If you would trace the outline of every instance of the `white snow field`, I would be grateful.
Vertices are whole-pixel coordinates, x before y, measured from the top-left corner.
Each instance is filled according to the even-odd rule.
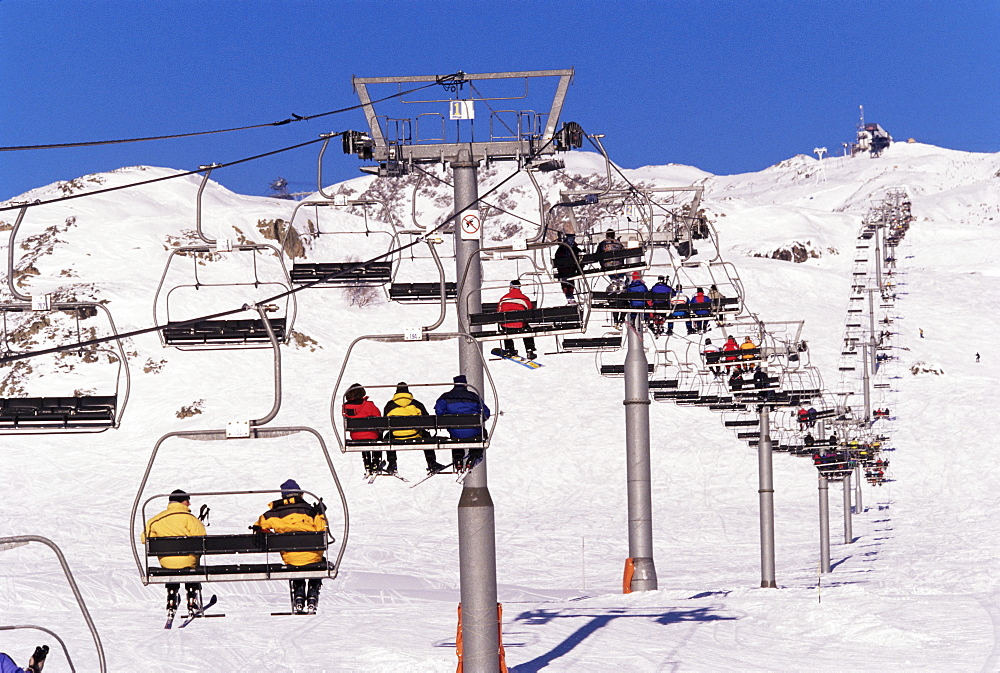
[[[592,355],[551,354],[552,337],[540,338],[540,370],[490,361],[502,411],[488,455],[489,483],[495,505],[498,579],[507,663],[511,671],[1000,671],[1000,532],[991,395],[1000,370],[1000,154],[973,154],[918,144],[894,144],[879,158],[824,158],[796,157],[757,173],[721,177],[675,165],[623,171],[630,180],[660,186],[706,185],[705,206],[719,234],[723,257],[737,266],[751,309],[765,320],[806,320],[804,336],[829,388],[835,388],[855,239],[863,215],[892,188],[906,188],[916,218],[898,251],[898,299],[892,311],[896,359],[882,369],[893,388],[878,391],[871,404],[892,407],[889,483],[863,486],[864,511],[853,517],[855,542],[843,544],[840,485],[830,486],[833,572],[819,577],[817,477],[810,459],[774,454],[777,589],[760,589],[757,456],[708,410],[658,403],[651,406],[655,562],[660,590],[622,595],[622,571],[628,553],[622,380],[599,377]],[[325,437],[350,507],[350,533],[339,579],[326,581],[316,617],[269,616],[288,607],[287,582],[217,583],[204,587],[227,616],[164,631],[164,587],[142,585],[130,548],[129,514],[154,444],[167,431],[221,428],[229,420],[262,417],[271,407],[271,356],[268,350],[187,352],[162,347],[154,333],[127,341],[133,388],[120,428],[99,434],[4,436],[0,440],[0,536],[42,535],[64,551],[99,631],[110,671],[179,672],[224,671],[454,671],[458,594],[457,506],[460,490],[453,477],[437,476],[416,488],[390,477],[366,484],[358,454],[340,454],[330,421],[330,397],[349,343],[356,337],[430,324],[438,316],[434,305],[350,306],[339,289],[300,292],[295,330],[313,340],[283,348],[283,401],[275,425],[311,425]],[[121,332],[152,326],[154,295],[172,242],[194,228],[196,175],[28,209],[14,253],[36,267],[21,290],[30,295],[64,288],[106,302]],[[288,477],[336,502],[328,471],[316,448],[290,438],[244,452],[219,441],[164,444],[145,492],[275,489]],[[94,644],[52,552],[34,544],[0,552],[0,625],[33,624],[54,630],[66,641],[79,672],[98,671]],[[458,368],[455,346],[398,345],[359,352],[344,383],[449,382]],[[208,234],[263,241],[256,222],[290,217],[294,202],[236,195],[211,181],[205,193],[203,221]],[[3,385],[5,396],[43,394],[61,380],[71,389],[104,390],[109,383],[86,375],[86,363],[62,358]],[[43,199],[169,175],[169,168],[135,167],[32,190],[21,199]],[[233,502],[206,497],[213,510],[209,532],[242,532],[266,509],[267,495]],[[310,260],[334,260],[378,254],[361,237],[321,237],[310,249]],[[527,219],[538,221],[530,184],[521,176],[505,186],[503,202]],[[450,208],[450,187],[421,192],[417,218],[435,224]],[[0,649],[24,662],[44,633],[0,630]],[[600,178],[603,158],[581,153],[567,155],[567,173]],[[817,254],[801,264],[758,256],[796,243]],[[424,474],[420,451],[400,453],[400,473],[414,481]],[[193,311],[229,309],[249,299],[232,295],[214,306],[205,289]],[[486,223],[487,242],[518,234],[502,216]],[[513,169],[502,165],[482,173],[481,193]],[[334,215],[323,224],[343,231],[362,222],[353,215]],[[357,196],[374,180],[366,177],[331,187]],[[45,673],[71,670],[55,646]],[[333,503],[330,523],[339,541],[343,520]],[[201,400],[201,413],[180,419],[176,412]],[[559,185],[547,176],[547,200],[554,203]],[[409,218],[409,191],[394,204]],[[916,361],[942,372],[910,374]],[[381,408],[389,391],[375,388],[370,395]],[[27,350],[52,346],[40,334]],[[8,230],[17,211],[0,212]],[[596,314],[589,335],[604,331]],[[429,407],[441,389],[421,396]],[[455,328],[452,308],[444,328]]]

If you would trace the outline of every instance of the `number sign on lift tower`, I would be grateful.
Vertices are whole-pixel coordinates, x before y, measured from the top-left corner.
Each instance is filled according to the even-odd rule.
[[[456,100],[450,102],[450,114],[449,116],[451,120],[470,120],[474,119],[474,101],[470,100]]]

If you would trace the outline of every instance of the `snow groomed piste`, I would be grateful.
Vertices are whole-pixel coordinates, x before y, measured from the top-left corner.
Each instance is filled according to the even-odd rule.
[[[180,319],[156,319],[171,326],[163,346],[197,350],[272,349],[275,394],[270,411],[256,419],[239,418],[220,429],[168,433],[157,443],[133,504],[130,540],[143,583],[338,578],[348,539],[348,500],[320,433],[308,426],[267,426],[278,415],[282,399],[281,350],[292,339],[296,284],[312,287],[384,288],[389,301],[436,306],[439,315],[430,325],[359,337],[353,342],[386,349],[353,360],[353,343],[344,358],[329,401],[333,430],[342,451],[461,451],[454,461],[464,493],[458,511],[460,544],[475,556],[462,567],[481,584],[485,554],[495,553],[481,536],[485,521],[492,531],[492,512],[475,511],[468,501],[485,492],[485,464],[468,460],[504,434],[506,424],[498,419],[504,383],[495,384],[482,354],[482,342],[533,341],[548,362],[559,354],[585,353],[602,376],[625,379],[627,401],[636,382],[625,353],[640,356],[647,399],[712,410],[769,464],[771,450],[813,456],[820,475],[820,569],[831,573],[828,515],[823,514],[828,480],[844,482],[845,543],[853,543],[850,512],[862,513],[860,477],[876,487],[886,482],[895,406],[894,302],[901,293],[895,252],[912,219],[907,191],[891,189],[864,220],[858,238],[841,360],[839,390],[826,390],[803,335],[802,321],[768,321],[754,313],[735,264],[723,261],[719,233],[699,207],[704,187],[648,188],[615,178],[608,165],[605,189],[564,190],[557,205],[540,209],[536,232],[502,245],[481,246],[482,224],[474,232],[453,223],[481,208],[472,163],[513,159],[540,172],[536,152],[509,147],[509,140],[491,139],[484,144],[503,142],[501,154],[457,158],[454,215],[439,223],[390,224],[389,265],[366,277],[367,265],[350,259],[310,266],[314,278],[283,272],[271,290],[258,271],[258,245],[206,238],[201,229],[201,204],[208,173],[197,194],[197,233],[205,245],[173,250],[170,263],[190,257],[195,280],[179,283],[156,293],[168,302],[174,290],[191,289],[195,300]],[[164,500],[177,480],[177,463],[158,476],[163,492],[146,490],[160,444],[174,437],[235,448],[240,440],[275,440],[260,455],[287,450],[283,439],[302,432],[318,439],[323,457],[312,462],[329,469],[328,490],[301,489],[315,504],[321,500],[331,525],[330,499],[340,495],[339,533],[301,534],[303,544],[290,544],[292,533],[213,531],[200,540],[149,537],[141,550],[136,545],[153,499]],[[427,349],[427,356],[402,356],[440,365],[437,377],[405,383],[427,400],[452,387],[451,373],[466,375],[466,388],[484,399],[494,412],[488,422],[484,413],[393,417],[352,425],[340,412],[346,390],[356,379],[370,391],[398,387],[395,372],[379,373],[378,363],[403,350]],[[482,601],[481,586],[463,595],[460,659],[465,670],[494,670],[503,663],[494,569],[492,601]],[[80,429],[75,415],[85,419],[87,394],[69,396],[9,398],[38,401],[40,423],[29,423],[28,402],[6,402],[13,431],[28,427],[41,434]],[[249,519],[257,495],[286,493],[271,489],[249,485],[246,490],[191,489],[186,495],[212,502],[217,514]],[[647,556],[633,553],[631,543],[624,585],[626,591],[657,589],[651,544]],[[45,303],[14,289],[14,261],[9,268],[9,286],[16,299],[4,313],[59,310],[87,319],[78,304]],[[418,166],[428,143],[412,157],[390,139],[400,154],[379,163],[378,171],[399,178]],[[426,245],[438,276],[425,276],[398,248],[405,239]],[[253,274],[237,281],[209,275],[234,252],[253,252],[250,263],[231,266]],[[199,556],[202,562],[181,573],[161,573],[155,559],[167,553]],[[277,560],[276,554],[313,551],[325,557],[323,567],[303,569]],[[764,536],[761,585],[776,586],[781,564]],[[228,304],[229,297],[248,297],[243,288],[220,300],[206,298],[202,291],[244,287],[261,292],[252,299]],[[371,199],[326,198],[312,206],[369,207]],[[568,151],[583,133],[566,124],[556,144]],[[218,322],[203,317],[241,307],[252,317]],[[530,302],[519,309],[502,309],[513,287]],[[268,246],[284,270],[290,223],[278,248]],[[101,417],[107,428],[117,428],[123,401]],[[231,448],[217,458],[247,460],[254,450]],[[533,374],[495,360],[523,377],[516,384],[530,390]],[[767,517],[769,484],[761,471],[762,510]],[[458,310],[458,331],[445,328],[450,306]],[[454,260],[454,280],[449,280],[440,260]],[[453,373],[447,363],[459,344],[459,367]],[[441,253],[449,230],[454,231],[453,251]],[[376,440],[353,439],[351,432],[376,432]],[[470,623],[492,625],[469,636]],[[653,521],[650,509],[629,519]],[[394,281],[414,265],[406,284]],[[389,463],[380,463],[373,475],[387,473]],[[263,560],[243,561],[245,554],[263,555]],[[858,487],[851,507],[851,477]],[[646,461],[649,465],[649,432],[646,428]],[[393,480],[374,480],[376,490]],[[372,139],[353,135],[355,144]]]

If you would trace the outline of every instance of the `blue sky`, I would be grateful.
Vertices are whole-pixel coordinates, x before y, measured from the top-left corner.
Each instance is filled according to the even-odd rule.
[[[191,132],[274,121],[356,104],[350,76],[415,75],[562,68],[576,68],[562,119],[579,121],[588,133],[602,133],[611,158],[625,167],[672,163],[690,164],[718,174],[754,171],[825,144],[833,152],[853,137],[859,105],[893,135],[961,150],[1000,152],[1000,1],[821,2],[632,2],[332,1],[178,0],[141,2],[0,0],[2,82],[0,146],[73,142]],[[324,132],[367,128],[358,111],[307,122],[196,138],[88,148],[0,152],[0,200],[58,180],[140,163],[188,170],[209,162],[226,162],[309,140]],[[282,175],[298,190],[315,186],[316,145],[214,173],[212,178],[241,193],[266,195],[270,180]],[[360,162],[333,147],[324,165],[326,183],[357,176]]]

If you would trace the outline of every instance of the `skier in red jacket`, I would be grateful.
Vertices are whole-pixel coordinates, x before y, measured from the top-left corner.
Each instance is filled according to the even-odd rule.
[[[379,409],[367,398],[365,389],[359,383],[353,383],[345,393],[342,413],[345,418],[358,418],[377,417],[381,416]],[[363,461],[366,474],[372,474],[378,470],[382,460],[382,451],[362,451]],[[374,431],[352,431],[351,440],[377,440],[381,438],[381,433]],[[393,467],[396,463],[396,451],[387,451],[389,462]]]
[[[501,299],[498,305],[498,312],[531,310],[533,307],[532,301],[521,291],[521,281],[514,279],[510,284],[510,289]],[[527,360],[534,360],[536,356],[534,337],[527,336],[523,339],[525,347]],[[508,333],[523,330],[528,327],[527,323],[522,321],[502,323],[501,328]],[[514,344],[514,340],[506,337],[503,341],[503,355],[508,356],[514,356],[518,354]]]
[[[723,357],[726,362],[733,362],[737,360],[737,354],[739,350],[739,345],[736,341],[735,336],[730,335],[727,340],[723,345],[721,350],[726,353]],[[732,369],[733,365],[728,363],[726,369],[728,370]]]

